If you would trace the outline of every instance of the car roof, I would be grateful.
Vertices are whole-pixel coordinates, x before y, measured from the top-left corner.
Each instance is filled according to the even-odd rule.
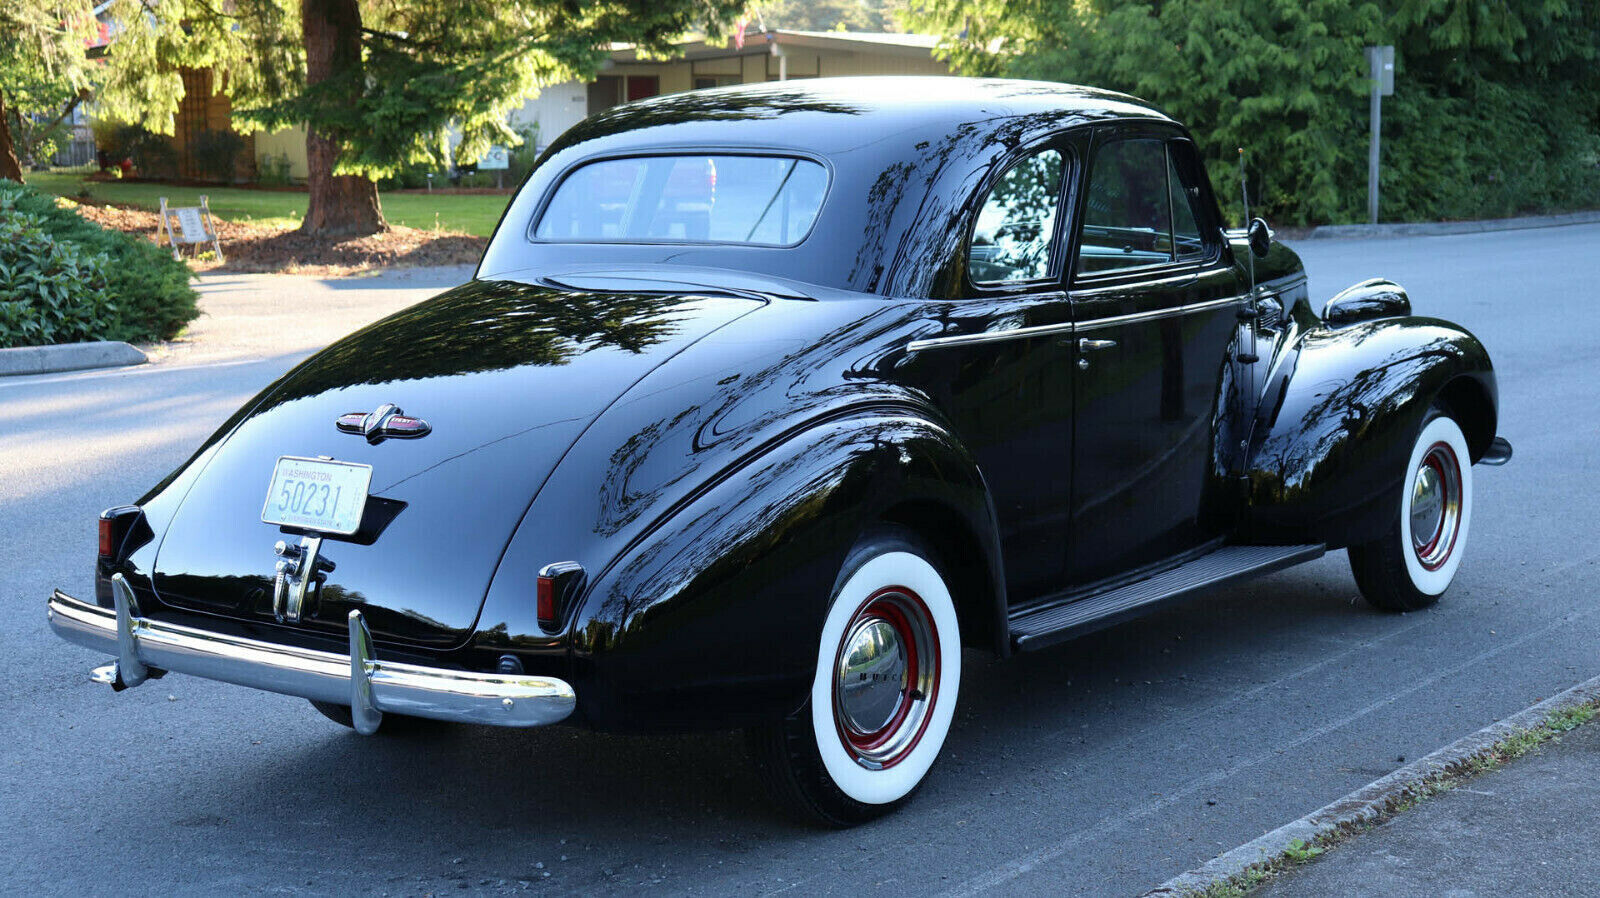
[[[1040,81],[929,76],[860,76],[805,79],[740,85],[659,96],[620,105],[591,116],[559,139],[553,149],[606,137],[611,148],[630,143],[633,131],[642,143],[684,143],[796,147],[827,155],[877,137],[921,131],[936,137],[973,124],[1044,115],[1063,120],[1141,119],[1172,122],[1162,111],[1131,96],[1091,87]],[[757,120],[762,128],[749,128]]]
[[[783,81],[677,93],[625,104],[594,114],[553,141],[508,207],[479,267],[479,276],[601,268],[635,269],[663,264],[735,270],[860,293],[933,298],[956,296],[964,269],[961,252],[979,192],[1017,154],[1079,126],[1107,122],[1149,123],[1182,130],[1170,117],[1133,97],[1093,88],[1044,82],[950,77],[871,76]],[[595,159],[623,155],[719,151],[811,155],[830,168],[829,192],[809,237],[794,247],[716,244],[582,243],[534,240],[530,232],[545,199],[568,173]]]

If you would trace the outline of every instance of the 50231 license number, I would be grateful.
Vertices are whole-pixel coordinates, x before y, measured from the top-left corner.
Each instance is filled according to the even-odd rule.
[[[265,522],[339,534],[352,534],[358,530],[366,502],[372,470],[370,466],[338,461],[284,456],[276,464],[261,518]]]

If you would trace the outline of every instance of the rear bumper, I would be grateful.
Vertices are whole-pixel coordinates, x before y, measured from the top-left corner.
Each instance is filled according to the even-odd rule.
[[[46,609],[52,629],[65,640],[118,657],[115,663],[96,670],[91,678],[120,690],[173,671],[319,701],[351,706],[354,725],[363,733],[375,732],[384,712],[451,721],[515,727],[551,724],[565,719],[575,709],[575,695],[569,683],[552,677],[477,673],[378,660],[374,656],[370,635],[359,611],[350,612],[351,654],[337,654],[230,636],[141,617],[130,589],[118,574],[112,580],[117,609],[110,611],[55,590]]]

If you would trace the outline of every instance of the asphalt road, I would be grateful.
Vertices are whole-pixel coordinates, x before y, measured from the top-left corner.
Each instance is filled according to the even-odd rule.
[[[1489,345],[1501,377],[1503,433],[1517,446],[1510,467],[1479,470],[1469,555],[1445,601],[1423,614],[1383,616],[1360,603],[1342,554],[1048,651],[1000,664],[972,654],[945,757],[916,801],[893,818],[845,833],[799,829],[764,803],[735,736],[621,737],[557,728],[520,732],[454,727],[425,736],[361,738],[324,720],[301,701],[176,675],[119,695],[83,679],[100,657],[52,638],[42,608],[51,586],[89,592],[96,512],[135,498],[183,459],[230,411],[307,350],[281,340],[267,358],[174,358],[149,368],[0,381],[0,698],[0,891],[25,894],[252,892],[409,894],[458,890],[612,893],[647,887],[661,894],[1138,893],[1526,705],[1600,672],[1594,480],[1600,475],[1600,301],[1600,225],[1478,235],[1301,243],[1315,298],[1374,274],[1408,285],[1416,309],[1460,321]],[[365,282],[349,288],[418,292],[419,283]],[[413,293],[373,294],[393,306]]]

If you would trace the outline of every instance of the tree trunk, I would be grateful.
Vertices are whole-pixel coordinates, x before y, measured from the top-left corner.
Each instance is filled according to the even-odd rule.
[[[19,183],[23,181],[22,171],[14,150],[9,118],[4,102],[3,95],[0,95],[0,178],[13,180]]]
[[[389,229],[381,212],[375,181],[359,176],[334,176],[333,170],[340,151],[336,137],[308,129],[307,144],[309,208],[299,231],[310,234],[338,236],[371,234]],[[360,13],[357,0],[301,0],[303,38],[307,56],[307,88],[336,76],[352,85],[360,85],[361,55]],[[357,98],[352,93],[347,102],[353,107]]]

